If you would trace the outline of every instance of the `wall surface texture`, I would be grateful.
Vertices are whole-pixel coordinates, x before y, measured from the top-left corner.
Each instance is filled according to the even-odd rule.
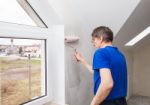
[[[129,99],[132,94],[133,88],[133,55],[131,51],[126,51],[122,50],[122,51],[126,58],[127,65],[128,79],[128,90],[127,99]]]
[[[150,90],[149,92],[150,86],[150,80],[149,82],[150,78],[150,48],[149,44],[150,46],[149,40],[145,42],[143,42],[143,44],[139,46],[134,50],[134,54],[133,57],[134,55],[133,70],[133,94],[145,96],[150,96]]]
[[[70,105],[89,105],[92,99],[93,95],[93,87],[92,74],[90,74],[86,68],[81,65],[81,63],[77,62],[75,58],[74,57],[74,53],[75,53],[73,49],[69,47],[70,45],[75,47],[76,49],[77,47],[77,51],[81,53],[84,58],[90,63],[91,63],[92,57],[92,53],[93,51],[91,46],[92,45],[87,42],[90,40],[90,35],[88,36],[87,34],[87,38],[84,38],[85,35],[82,34],[86,34],[80,31],[82,30],[77,30],[76,33],[80,38],[80,40],[78,42],[70,44],[65,44],[65,67],[66,87],[66,103]],[[83,42],[85,43],[80,43]],[[81,36],[82,35],[84,36]]]

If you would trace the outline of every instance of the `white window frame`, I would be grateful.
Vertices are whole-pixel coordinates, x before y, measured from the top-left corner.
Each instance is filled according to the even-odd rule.
[[[49,45],[48,43],[50,39],[48,36],[51,34],[48,29],[44,28],[36,27],[29,26],[16,24],[8,23],[0,22],[0,37],[10,37],[23,38],[40,39],[45,39],[47,43],[46,44],[46,49],[48,49],[48,45]],[[51,80],[50,76],[51,78],[49,71],[50,67],[48,66],[49,61],[48,61],[50,58],[50,54],[49,50],[46,50],[46,55],[47,53],[46,57],[48,58],[45,58],[47,63],[46,72],[47,73],[46,80],[46,85],[44,86],[48,86],[46,88],[47,95],[42,97],[29,102],[24,104],[25,105],[41,105],[52,100],[52,87],[49,86],[53,86],[51,84]]]

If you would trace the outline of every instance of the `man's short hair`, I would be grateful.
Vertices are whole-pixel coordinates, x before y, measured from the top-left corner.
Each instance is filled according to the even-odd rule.
[[[112,42],[113,40],[113,34],[112,30],[108,27],[104,26],[100,26],[100,27],[95,28],[92,33],[92,37],[95,37],[100,38],[102,36],[103,37],[103,41],[106,42]]]

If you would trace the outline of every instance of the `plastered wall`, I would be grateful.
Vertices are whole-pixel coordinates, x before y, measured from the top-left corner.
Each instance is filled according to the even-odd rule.
[[[125,56],[127,65],[128,79],[128,88],[127,99],[131,98],[129,97],[132,96],[133,86],[133,56],[132,51],[124,50],[119,49],[123,52],[123,53]]]
[[[92,58],[92,54],[93,52],[91,44],[89,44],[90,37],[91,37],[90,35],[84,36],[87,35],[80,30],[79,29],[76,33],[80,38],[80,40],[78,42],[70,44],[66,44],[65,47],[65,65],[66,89],[66,103],[70,105],[89,105],[92,99],[93,95],[93,82],[92,73],[91,75],[88,71],[81,63],[77,62],[75,58],[74,57],[74,51],[73,49],[69,47],[69,45],[73,46],[78,49],[76,50],[81,53],[84,58],[90,63],[91,63]],[[78,32],[80,33],[77,33]],[[85,37],[87,38],[84,38]]]
[[[150,96],[150,90],[149,92],[150,86],[150,44],[149,40],[145,42],[143,42],[143,44],[137,47],[134,51],[133,55],[134,59],[133,64],[133,94],[145,96]]]

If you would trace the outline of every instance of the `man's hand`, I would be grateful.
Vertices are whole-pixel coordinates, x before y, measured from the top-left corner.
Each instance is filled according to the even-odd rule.
[[[96,103],[96,99],[95,101],[94,97],[90,105],[98,105],[100,104]]]
[[[89,71],[91,73],[93,73],[92,66],[83,58],[79,52],[75,52],[75,54],[74,55],[77,61],[82,63]]]
[[[79,52],[75,52],[74,57],[75,55],[75,57],[78,62],[83,60],[83,58]]]

